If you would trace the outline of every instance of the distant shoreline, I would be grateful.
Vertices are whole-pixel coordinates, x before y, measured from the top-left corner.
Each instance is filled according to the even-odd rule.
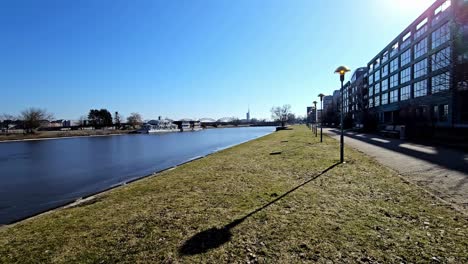
[[[31,141],[51,140],[64,139],[68,139],[84,137],[95,137],[116,136],[133,134],[137,130],[114,130],[116,131],[108,130],[76,130],[72,131],[42,131],[37,134],[26,135],[20,134],[0,135],[0,143],[26,142]],[[262,127],[260,126],[250,126],[244,125],[234,126],[228,125],[230,126],[208,127],[203,129],[214,129],[231,128],[254,127]]]
[[[37,134],[28,135],[18,134],[16,135],[14,134],[6,136],[7,135],[0,135],[0,143],[17,142],[35,141],[46,140],[66,139],[84,137],[94,137],[113,136],[130,134],[131,131],[126,130],[108,131],[99,130],[95,131],[87,131],[78,130],[74,131],[50,131],[40,132]]]

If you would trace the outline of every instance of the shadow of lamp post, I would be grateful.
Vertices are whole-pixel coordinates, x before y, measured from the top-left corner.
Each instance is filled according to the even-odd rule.
[[[317,136],[317,101],[315,101],[313,102],[314,106],[315,116],[314,115],[315,120],[316,121],[312,123],[315,123],[314,128],[316,138]]]
[[[323,98],[325,95],[321,93],[321,94],[318,95],[319,99],[320,98],[321,107],[320,122],[320,127],[321,131],[320,136],[321,134],[320,142],[323,142],[323,133],[322,135],[323,129],[323,122],[322,124],[323,118]]]
[[[343,128],[344,124],[343,125],[344,119],[344,98],[343,83],[345,78],[345,74],[351,70],[348,67],[344,66],[339,66],[334,72],[340,75],[341,86],[340,95],[341,106],[340,123],[341,132],[340,139],[340,162],[344,164],[344,132]]]

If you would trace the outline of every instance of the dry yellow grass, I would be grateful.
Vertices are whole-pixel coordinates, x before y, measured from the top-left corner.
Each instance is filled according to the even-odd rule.
[[[381,262],[391,263],[428,262],[468,263],[468,219],[419,189],[402,181],[395,173],[356,151],[346,149],[347,164],[337,166],[315,179],[310,180],[337,163],[339,156],[338,143],[326,136],[323,145],[304,127],[296,127],[290,131],[283,131],[252,141],[180,167],[103,194],[93,201],[74,208],[60,210],[0,230],[0,262],[7,263],[49,262],[58,263],[112,263],[116,262],[139,263],[155,262],[172,263],[206,262],[211,263],[234,262],[285,263],[308,262],[366,263]],[[281,155],[269,155],[280,150]]]

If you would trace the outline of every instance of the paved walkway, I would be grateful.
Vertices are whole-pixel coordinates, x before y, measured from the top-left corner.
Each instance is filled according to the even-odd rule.
[[[345,133],[345,144],[350,146],[373,157],[382,164],[391,168],[397,171],[408,180],[430,190],[444,200],[453,204],[461,210],[468,214],[468,153],[458,150],[437,146],[416,144],[396,139],[387,138],[371,134],[364,134],[352,132]],[[339,130],[335,129],[324,129],[323,131],[339,141]]]

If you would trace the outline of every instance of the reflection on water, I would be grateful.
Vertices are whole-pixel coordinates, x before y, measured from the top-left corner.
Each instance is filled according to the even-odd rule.
[[[77,199],[106,189],[113,186],[177,165],[198,156],[202,156],[273,132],[274,128],[269,127],[214,129],[190,133],[173,133],[157,135],[128,135],[105,137],[93,137],[5,143],[0,143],[0,224],[8,223],[68,203]]]

